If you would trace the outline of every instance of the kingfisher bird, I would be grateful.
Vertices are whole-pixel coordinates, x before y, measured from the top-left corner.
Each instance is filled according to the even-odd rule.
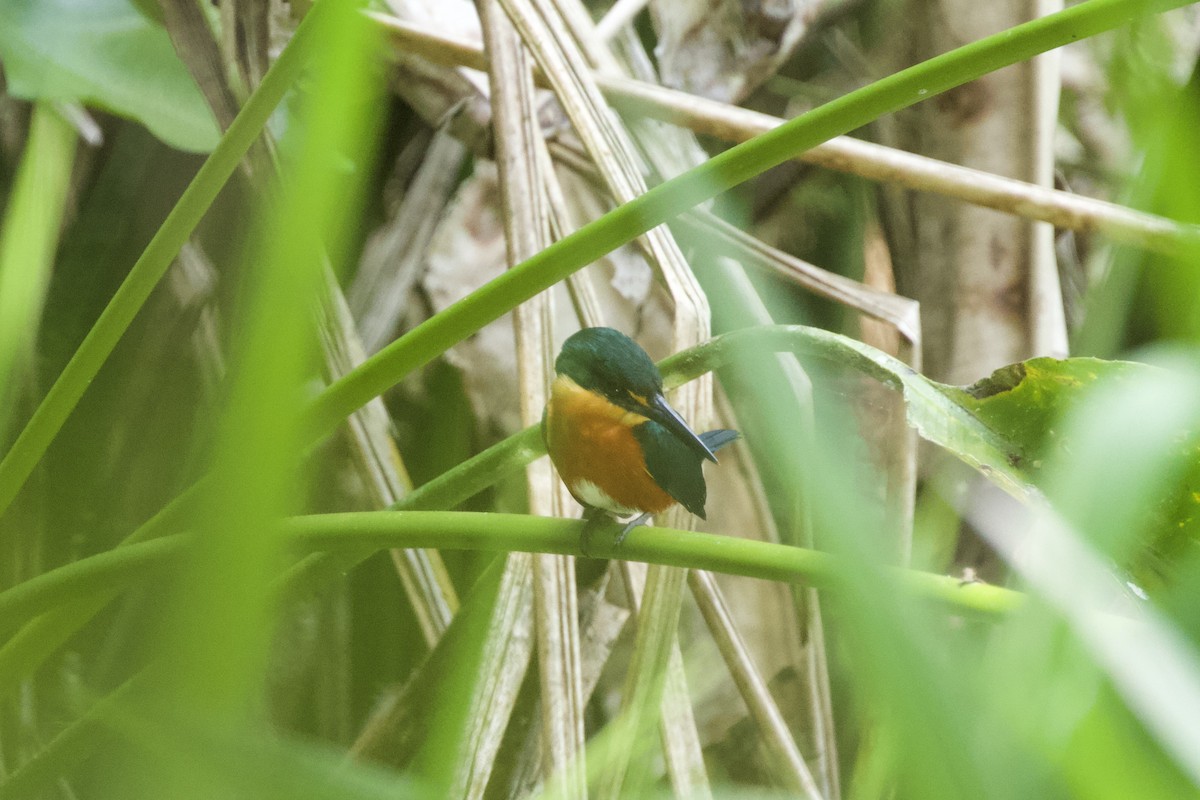
[[[585,507],[584,552],[592,529],[608,516],[621,518],[637,515],[616,537],[618,547],[628,531],[677,503],[704,520],[707,489],[701,466],[705,460],[716,462],[715,451],[740,437],[736,430],[719,429],[697,435],[663,397],[663,378],[653,361],[636,342],[613,328],[593,327],[580,330],[566,340],[555,364],[556,374],[542,420],[542,434],[551,459],[573,497]]]

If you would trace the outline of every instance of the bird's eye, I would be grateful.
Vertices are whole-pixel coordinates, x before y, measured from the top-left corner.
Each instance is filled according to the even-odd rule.
[[[603,395],[611,402],[622,407],[629,407],[632,393],[625,389],[617,387],[603,389]]]

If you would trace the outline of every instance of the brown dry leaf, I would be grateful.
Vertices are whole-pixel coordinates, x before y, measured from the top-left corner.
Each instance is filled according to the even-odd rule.
[[[420,282],[432,313],[440,312],[503,272],[505,257],[505,238],[499,213],[495,166],[490,163],[478,162],[474,175],[460,186],[429,242],[425,272]],[[483,328],[476,334],[447,351],[445,359],[463,372],[464,388],[482,423],[494,431],[517,430],[520,426],[516,362],[513,344],[511,315],[506,315]]]

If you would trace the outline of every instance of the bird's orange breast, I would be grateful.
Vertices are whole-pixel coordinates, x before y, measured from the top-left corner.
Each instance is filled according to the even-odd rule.
[[[659,513],[674,504],[675,500],[658,486],[647,470],[641,447],[632,432],[633,427],[647,421],[645,417],[618,407],[601,396],[583,389],[567,377],[559,376],[554,382],[546,414],[546,439],[547,449],[563,480],[578,501],[622,515],[640,512]]]

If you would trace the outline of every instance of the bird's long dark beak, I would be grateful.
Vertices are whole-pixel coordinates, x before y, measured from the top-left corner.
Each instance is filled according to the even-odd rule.
[[[650,398],[648,403],[649,417],[664,426],[674,434],[701,457],[716,463],[718,459],[703,441],[688,425],[679,414],[668,403],[662,394],[656,394]]]

